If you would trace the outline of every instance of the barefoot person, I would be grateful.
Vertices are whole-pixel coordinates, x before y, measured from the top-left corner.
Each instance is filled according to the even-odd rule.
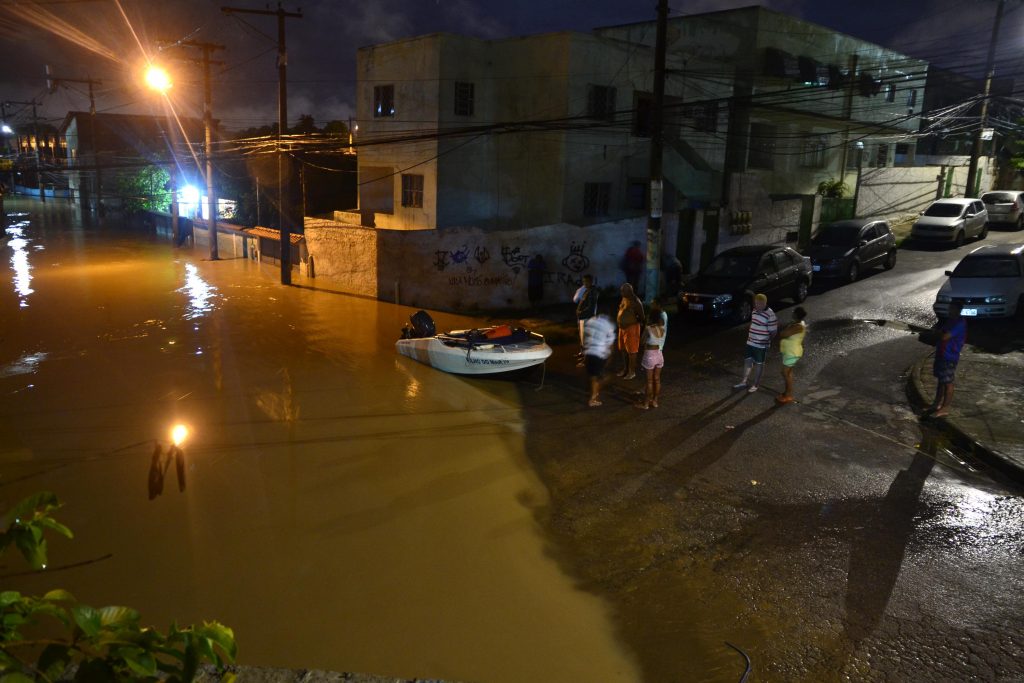
[[[656,301],[651,304],[648,321],[644,334],[644,339],[641,366],[646,371],[646,387],[645,398],[637,407],[645,409],[658,407],[661,387],[661,372],[664,365],[663,351],[667,333],[667,315],[662,309],[660,304]]]
[[[587,319],[584,326],[584,363],[589,380],[590,388],[589,407],[596,407],[602,405],[600,398],[600,392],[606,381],[604,377],[605,366],[610,355],[616,338],[615,327],[610,318],[602,313]]]
[[[583,349],[584,327],[586,321],[597,314],[599,293],[594,284],[593,275],[585,274],[582,278],[582,285],[578,288],[573,297],[573,302],[577,304],[576,311],[580,348],[578,355],[578,365],[582,367],[584,354]]]
[[[793,391],[793,369],[803,354],[803,342],[807,327],[805,321],[807,313],[802,307],[796,307],[793,312],[793,321],[786,326],[780,334],[780,349],[782,357],[782,374],[785,384],[785,392],[777,397],[776,401],[782,404],[794,402]]]
[[[948,415],[954,391],[955,372],[966,337],[967,328],[965,319],[961,316],[962,304],[954,302],[949,304],[948,317],[939,328],[939,337],[936,344],[933,366],[933,373],[937,380],[936,396],[932,404],[925,412],[931,413],[933,417],[943,417]]]
[[[623,368],[617,375],[627,380],[635,378],[639,352],[641,332],[646,323],[643,304],[636,294],[632,285],[625,283],[620,286],[621,297],[616,321],[619,329],[618,340],[618,348],[621,353]]]

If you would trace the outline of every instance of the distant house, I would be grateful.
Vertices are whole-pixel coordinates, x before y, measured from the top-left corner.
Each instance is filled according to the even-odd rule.
[[[439,33],[360,49],[358,54],[359,206],[363,225],[386,229],[417,230],[469,226],[503,230],[561,223],[587,225],[645,216],[647,209],[655,24],[647,22],[598,29],[589,34],[568,32],[492,40]],[[871,167],[892,167],[898,144],[911,144],[918,127],[929,63],[759,6],[671,18],[668,31],[664,150],[665,212],[702,208],[722,224],[700,238],[713,240],[709,252],[742,240],[776,241],[791,238],[810,215],[800,206],[802,196],[812,202],[820,182],[835,179],[855,183],[858,163]]]
[[[172,123],[165,117],[138,115],[70,111],[59,128],[62,144],[66,148],[68,184],[73,197],[79,200],[83,208],[95,208],[101,200],[106,204],[118,204],[117,190],[119,177],[136,173],[143,167],[154,164],[168,166],[180,155],[190,160],[190,148],[200,155],[204,136],[203,122],[195,119],[179,119]],[[189,161],[182,164],[187,168],[194,168],[194,163]]]

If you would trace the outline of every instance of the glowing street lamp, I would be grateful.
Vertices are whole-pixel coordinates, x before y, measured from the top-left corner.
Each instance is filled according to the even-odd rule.
[[[161,93],[164,93],[172,87],[172,81],[167,71],[161,67],[154,65],[150,65],[144,76],[144,80],[148,87]]]

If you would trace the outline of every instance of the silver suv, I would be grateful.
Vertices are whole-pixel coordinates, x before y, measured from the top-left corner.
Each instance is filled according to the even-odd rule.
[[[988,225],[1002,224],[1014,226],[1016,230],[1021,230],[1024,226],[1024,192],[1018,191],[992,191],[982,194],[981,199],[986,206],[988,213]]]
[[[983,240],[987,235],[988,212],[980,199],[949,198],[935,201],[923,212],[912,227],[911,236],[914,240],[947,242],[957,247],[962,245],[967,238],[977,237]]]

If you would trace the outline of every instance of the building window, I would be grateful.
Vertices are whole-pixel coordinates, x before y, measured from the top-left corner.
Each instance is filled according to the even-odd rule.
[[[692,129],[697,132],[708,132],[713,133],[717,131],[718,113],[718,106],[717,102],[711,102],[709,103],[685,106],[682,110],[682,118],[692,120]]]
[[[847,163],[846,165],[847,169],[856,169],[858,165],[858,160],[862,159],[862,156],[864,152],[863,143],[854,143],[849,146],[847,157]]]
[[[374,118],[391,117],[395,116],[394,85],[374,86],[374,105],[373,114]]]
[[[614,119],[616,108],[616,88],[612,87],[590,84],[588,87],[587,117],[592,118],[610,121]]]
[[[776,130],[775,126],[757,123],[752,123],[750,130],[750,136],[748,162],[750,168],[773,169],[776,140]]]
[[[633,136],[637,137],[646,138],[651,137],[652,133],[653,96],[646,93],[636,93],[634,100],[634,111],[632,127]]]
[[[454,107],[454,114],[458,116],[473,116],[474,112],[474,83],[470,82],[455,82]]]
[[[876,154],[873,165],[876,167],[886,167],[888,160],[889,145],[885,144],[879,144],[876,149]]]
[[[885,100],[887,103],[891,103],[895,102],[896,88],[894,83],[889,83],[886,87],[886,95]]]
[[[825,154],[827,146],[825,138],[816,138],[804,141],[801,157],[801,165],[810,168],[823,168],[825,165]]]
[[[917,93],[917,89],[912,89],[908,92],[907,101],[907,107],[912,111],[916,105]]]
[[[402,182],[402,207],[423,208],[423,199],[424,175],[402,174],[401,178]]]
[[[585,183],[584,194],[584,203],[583,212],[585,216],[607,216],[609,213],[609,203],[611,183]]]

